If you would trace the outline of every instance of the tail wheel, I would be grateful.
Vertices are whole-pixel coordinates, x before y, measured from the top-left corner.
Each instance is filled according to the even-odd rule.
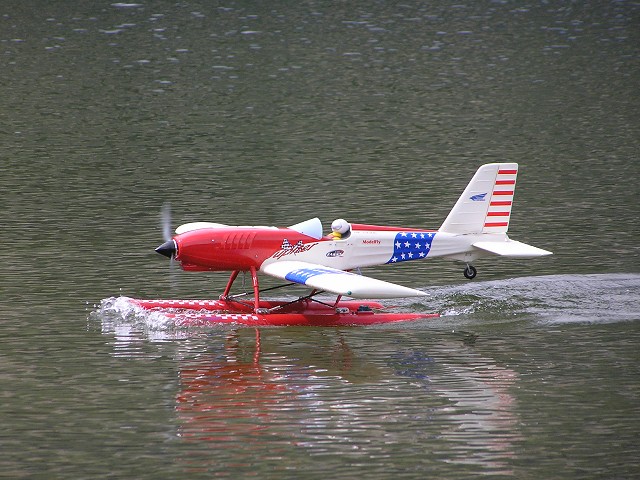
[[[475,267],[471,265],[467,265],[463,272],[464,276],[468,279],[472,279],[476,277],[477,273],[477,271]]]

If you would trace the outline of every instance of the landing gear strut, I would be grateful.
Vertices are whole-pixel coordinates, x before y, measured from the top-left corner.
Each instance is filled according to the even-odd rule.
[[[477,271],[475,267],[471,265],[467,264],[466,267],[463,272],[464,276],[468,279],[473,279],[477,275]]]
[[[260,293],[262,292],[295,285],[295,283],[290,283],[276,286],[261,290],[259,287],[258,272],[255,267],[251,267],[250,272],[252,277],[253,297],[253,302],[239,300],[239,298],[249,295],[249,291],[233,295],[230,295],[232,285],[239,275],[240,271],[233,271],[227,283],[225,290],[219,299],[225,302],[234,302],[244,309],[260,315],[271,313],[296,304],[304,304],[308,305],[312,301],[335,309],[336,313],[341,314],[349,313],[351,311],[346,307],[338,307],[343,295],[338,295],[336,300],[333,305],[321,301],[312,297],[325,292],[314,289],[310,294],[289,302],[281,302],[273,306],[264,307],[260,302]]]

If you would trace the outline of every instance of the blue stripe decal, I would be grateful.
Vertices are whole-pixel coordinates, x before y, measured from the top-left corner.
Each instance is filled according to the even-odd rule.
[[[397,263],[405,261],[422,259],[427,257],[430,251],[432,243],[436,234],[435,232],[401,232],[396,235],[394,242],[394,248],[392,256],[386,263]]]
[[[286,280],[302,284],[306,284],[306,281],[310,278],[318,275],[327,274],[338,274],[342,273],[346,274],[349,272],[337,272],[334,270],[332,270],[319,267],[317,268],[305,268],[297,269],[293,270],[285,275]]]

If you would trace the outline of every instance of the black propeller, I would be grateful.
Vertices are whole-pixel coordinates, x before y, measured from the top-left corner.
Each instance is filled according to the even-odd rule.
[[[173,260],[177,252],[177,246],[171,235],[171,209],[169,203],[165,203],[162,208],[161,214],[163,235],[164,243],[155,249],[156,252]]]

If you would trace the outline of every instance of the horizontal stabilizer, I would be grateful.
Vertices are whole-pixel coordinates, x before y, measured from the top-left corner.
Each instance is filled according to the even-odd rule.
[[[317,264],[297,261],[282,261],[272,263],[261,268],[264,273],[278,278],[324,291],[355,298],[393,298],[423,296],[428,295],[421,291],[391,283]]]
[[[552,255],[552,252],[545,250],[520,242],[512,240],[507,240],[503,241],[483,241],[474,243],[473,246],[480,249],[497,255],[515,258],[530,258],[548,255]]]

